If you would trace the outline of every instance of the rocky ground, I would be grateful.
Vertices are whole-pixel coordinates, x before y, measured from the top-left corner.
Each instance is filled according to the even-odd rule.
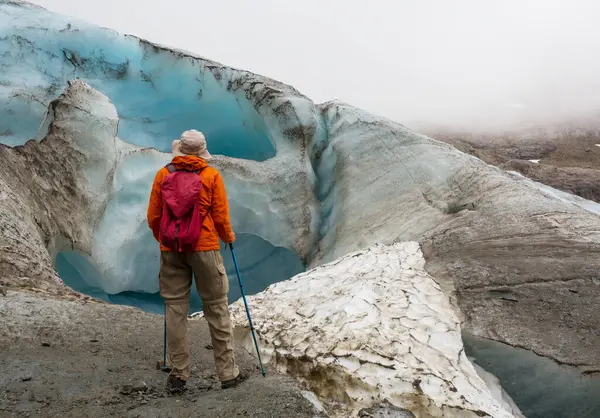
[[[266,379],[262,377],[247,352],[237,346],[236,353],[241,368],[252,373],[251,379],[235,389],[221,390],[215,374],[208,330],[203,320],[190,322],[190,344],[192,363],[192,375],[187,393],[182,396],[168,396],[164,389],[167,375],[156,369],[156,362],[162,358],[163,324],[160,316],[148,314],[136,309],[87,301],[70,301],[10,290],[0,298],[0,417],[42,416],[49,417],[230,417],[239,416],[262,417],[314,417],[319,415],[312,403],[303,396],[305,392],[289,377],[268,373]]]
[[[600,133],[594,128],[578,129],[551,126],[543,130],[518,130],[505,133],[481,134],[470,132],[453,131],[452,129],[423,129],[424,134],[450,144],[462,151],[477,157],[489,164],[508,170],[516,171],[533,180],[596,202],[600,202],[600,146]]]

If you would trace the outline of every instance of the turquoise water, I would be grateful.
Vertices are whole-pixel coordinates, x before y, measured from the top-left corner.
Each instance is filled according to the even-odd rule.
[[[239,264],[245,291],[247,295],[258,293],[273,283],[285,280],[303,271],[305,267],[297,256],[291,251],[284,248],[274,246],[260,237],[250,234],[238,234],[235,246],[236,256]],[[76,251],[65,251],[58,254],[56,260],[56,269],[66,285],[79,292],[105,301],[110,303],[133,306],[154,313],[162,313],[164,309],[164,302],[158,293],[147,293],[127,291],[116,294],[108,294],[102,288],[102,277],[86,257]],[[241,293],[231,255],[230,250],[222,246],[221,250],[230,284],[229,302],[233,302],[241,297]],[[202,310],[202,303],[193,284],[190,300],[190,312],[196,312]],[[158,271],[147,279],[157,281]]]
[[[600,418],[600,379],[584,376],[573,368],[562,366],[547,358],[539,356],[529,351],[467,334],[463,334],[466,354],[475,358],[477,364],[496,376],[505,390],[512,398],[527,418]]]

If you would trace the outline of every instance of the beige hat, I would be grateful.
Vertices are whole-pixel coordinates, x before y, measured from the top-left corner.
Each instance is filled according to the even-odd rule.
[[[207,149],[206,139],[202,133],[196,130],[190,130],[183,132],[180,139],[172,142],[172,152],[174,156],[179,156],[192,155],[200,157],[204,159],[210,159],[211,156]]]

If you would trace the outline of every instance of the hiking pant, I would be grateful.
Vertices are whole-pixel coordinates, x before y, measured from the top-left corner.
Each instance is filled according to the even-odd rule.
[[[187,321],[189,310],[189,299],[193,273],[195,277],[196,286],[203,303],[203,312],[209,326],[218,378],[223,382],[238,377],[239,371],[235,363],[233,347],[233,334],[228,306],[228,296],[229,284],[220,251],[199,251],[190,253],[161,252],[160,279],[159,277],[160,293],[166,304],[167,349],[168,363],[172,368],[171,375],[186,381],[189,379],[189,352],[187,330]]]

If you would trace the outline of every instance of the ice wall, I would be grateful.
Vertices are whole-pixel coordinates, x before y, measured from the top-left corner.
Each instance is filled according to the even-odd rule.
[[[170,160],[170,155],[146,150],[140,150],[124,154],[114,176],[111,197],[95,230],[91,255],[105,278],[103,288],[108,293],[118,293],[124,291],[143,291],[151,293],[158,291],[157,277],[159,261],[159,249],[145,219],[152,182],[157,171]]]
[[[209,147],[214,153],[262,161],[275,155],[275,145],[263,119],[248,101],[243,93],[227,91],[228,84],[234,82],[231,73],[221,71],[216,63],[197,59],[184,53],[166,50],[131,36],[123,36],[113,31],[86,24],[71,18],[54,14],[30,4],[4,1],[0,3],[0,74],[2,74],[0,86],[0,142],[12,146],[22,144],[35,136],[48,104],[62,92],[68,80],[78,77],[112,99],[120,114],[119,134],[126,142],[170,152],[170,144],[184,129],[197,129],[205,132]]]
[[[117,264],[121,268],[131,266],[130,270],[117,271],[118,275],[113,275],[112,271],[103,271],[101,266],[91,257],[80,251],[64,250],[58,253],[56,259],[56,268],[66,285],[79,292],[108,302],[134,306],[150,312],[163,314],[164,310],[164,302],[158,292],[158,248],[146,256],[138,254],[135,250],[124,248]],[[296,255],[290,250],[280,247],[275,247],[267,241],[255,235],[242,233],[237,236],[236,249],[240,271],[243,277],[246,294],[250,295],[260,292],[271,284],[285,280],[303,271],[304,266]],[[235,269],[229,250],[223,244],[221,250],[230,284],[229,301],[233,302],[241,297]],[[190,313],[202,310],[202,302],[196,291],[194,281],[190,298]],[[124,267],[121,260],[128,256],[141,264],[130,263]],[[148,239],[154,239],[151,235]]]
[[[94,239],[75,244],[75,248],[91,255],[104,280],[103,290],[112,293],[137,290],[152,292],[156,286],[146,278],[156,276],[158,262],[156,245],[146,225],[145,214],[149,190],[156,171],[171,157],[158,151],[170,149],[170,144],[183,130],[195,128],[203,131],[207,137],[209,149],[216,157],[211,163],[222,171],[229,196],[233,226],[237,233],[255,235],[275,247],[292,251],[307,263],[318,234],[318,202],[313,193],[315,178],[306,148],[317,128],[313,103],[290,87],[244,71],[235,70],[185,52],[168,49],[52,13],[27,3],[1,1],[0,6],[0,109],[1,143],[13,146],[25,143],[30,137],[42,142],[50,131],[62,125],[65,135],[86,139],[73,145],[88,157],[81,186],[89,196],[97,191],[103,198],[93,204],[96,215],[90,222]],[[77,128],[67,111],[57,115],[53,101],[70,80],[78,76],[104,97],[96,104],[80,98],[86,112],[102,115],[106,108],[118,122],[118,130],[97,130],[107,137],[91,141],[84,125]],[[51,253],[57,253],[62,249],[59,244]],[[248,255],[250,264],[257,259]]]

